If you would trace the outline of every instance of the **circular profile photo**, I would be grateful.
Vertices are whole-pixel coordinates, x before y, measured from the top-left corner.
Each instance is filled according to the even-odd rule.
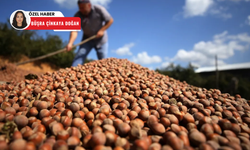
[[[18,30],[23,30],[27,28],[29,26],[30,22],[30,18],[28,14],[26,14],[26,12],[22,10],[17,10],[13,12],[10,17],[10,23],[12,26],[14,28]]]

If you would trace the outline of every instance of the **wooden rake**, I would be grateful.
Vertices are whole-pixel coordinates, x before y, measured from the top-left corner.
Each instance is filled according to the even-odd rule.
[[[39,60],[52,56],[66,51],[66,48],[62,48],[64,49],[61,49],[57,51],[51,53],[38,57],[30,59],[26,61],[20,62],[15,64],[16,66],[24,64],[35,61]],[[97,37],[95,36],[97,35],[94,35],[84,40],[77,44],[72,46],[72,48],[74,48],[87,42]]]

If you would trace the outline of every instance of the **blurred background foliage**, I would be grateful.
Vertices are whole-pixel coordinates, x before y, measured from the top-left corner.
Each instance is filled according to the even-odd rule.
[[[19,62],[21,58],[20,56],[25,56],[29,58],[33,58],[37,57],[56,51],[65,47],[68,42],[63,42],[59,36],[47,34],[45,39],[44,37],[38,35],[35,31],[31,31],[27,30],[18,31],[12,28],[9,24],[5,23],[0,23],[0,55],[5,56],[9,58],[11,62]],[[179,65],[175,66],[172,62],[168,67],[160,70],[156,69],[155,71],[181,81],[185,81],[189,84],[199,87],[202,87],[208,89],[212,88],[216,88],[216,78],[215,73],[208,76],[204,76],[200,74],[195,73],[195,67],[190,64],[186,67],[182,67]],[[250,83],[249,78],[244,78],[240,76],[236,76],[232,74],[224,72],[220,72],[218,85],[221,92],[232,94],[230,95],[240,94],[243,98],[250,99]],[[58,54],[39,61],[49,63],[59,68],[63,68],[70,67],[72,63],[74,56],[74,48],[72,51]],[[237,87],[232,87],[231,82],[233,77],[237,77],[238,81]],[[86,59],[85,64],[94,60],[92,59]],[[234,90],[231,89],[234,88]]]
[[[44,37],[38,35],[36,31],[22,30],[18,31],[14,29],[9,25],[6,23],[0,23],[0,54],[1,56],[5,56],[9,58],[11,62],[20,62],[21,58],[23,58],[19,56],[25,56],[29,58],[34,58],[53,52],[63,48],[66,46],[67,42],[63,42],[59,36],[55,35],[51,35],[47,33],[45,38],[42,38]],[[64,52],[38,61],[43,62],[45,62],[50,63],[56,66],[61,68],[70,67],[72,63],[74,57],[74,53],[75,47],[73,50],[69,52]]]
[[[185,81],[189,84],[199,87],[202,87],[208,89],[217,89],[216,84],[216,73],[205,74],[201,74],[195,73],[195,67],[191,65],[191,63],[189,63],[189,64],[186,68],[179,66],[181,65],[174,66],[174,64],[171,64],[167,67],[163,69],[156,69],[155,71],[165,75],[167,75],[173,78],[181,81]],[[220,71],[219,73],[218,88],[219,89],[224,93],[228,93],[233,96],[237,94],[241,95],[241,97],[250,100],[250,78],[243,77],[240,75],[229,73],[226,71]],[[236,78],[237,82],[235,85],[234,79]]]

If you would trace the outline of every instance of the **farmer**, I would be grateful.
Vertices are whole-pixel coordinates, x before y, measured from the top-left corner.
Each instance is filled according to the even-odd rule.
[[[105,58],[106,58],[108,50],[108,37],[107,32],[106,30],[110,27],[113,22],[113,19],[107,10],[103,7],[99,5],[97,5],[91,4],[90,0],[78,0],[78,3],[79,11],[75,13],[74,17],[80,17],[81,19],[81,27],[83,31],[83,34],[82,41],[96,34],[96,38],[90,41],[79,46],[79,48],[77,52],[73,61],[72,66],[76,66],[79,64],[83,65],[85,61],[87,56],[93,47],[94,48],[95,48],[97,55],[97,56],[99,60]],[[77,31],[71,31],[69,41],[66,47],[67,51],[68,51],[72,50],[72,46],[74,42],[77,37]]]

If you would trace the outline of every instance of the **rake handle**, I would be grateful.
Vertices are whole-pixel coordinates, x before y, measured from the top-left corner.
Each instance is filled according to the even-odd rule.
[[[19,65],[25,64],[31,62],[39,60],[52,56],[63,52],[66,51],[66,48],[62,48],[64,49],[61,49],[57,51],[51,53],[38,57],[30,59],[26,61],[21,62],[14,64],[18,66]],[[95,34],[94,36],[92,36],[89,38],[85,40],[84,40],[77,44],[72,46],[72,48],[74,48],[87,42],[97,37],[96,36]]]

